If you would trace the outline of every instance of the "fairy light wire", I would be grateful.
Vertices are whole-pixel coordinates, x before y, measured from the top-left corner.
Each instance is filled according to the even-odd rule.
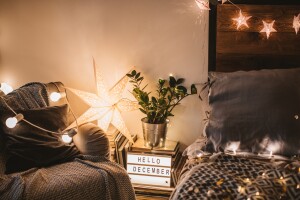
[[[28,124],[36,128],[49,133],[61,135],[68,135],[64,132],[57,132],[46,129],[35,124],[29,121],[24,118],[20,121],[23,121]],[[65,87],[64,87],[66,95],[66,99],[67,103],[69,106],[71,113],[75,120],[77,129],[77,131],[79,126],[78,123],[77,118],[74,113],[71,107],[67,96],[66,89]],[[4,99],[1,95],[0,97],[3,101],[6,107],[12,112],[16,115],[18,115],[18,113],[14,111],[14,109],[6,102],[5,97]],[[59,92],[60,92],[59,88],[56,83],[53,83],[57,88]]]
[[[227,1],[240,10],[241,10],[241,8],[235,4],[230,0],[227,0]]]
[[[66,101],[69,106],[70,111],[75,121],[77,130],[79,129],[79,126],[77,118],[69,102],[69,99],[67,93],[67,86],[66,88],[63,84],[62,88],[64,88],[64,91],[66,95],[65,98],[66,96]],[[54,82],[51,83],[54,84],[58,91],[60,92],[60,88],[59,90],[60,87]]]

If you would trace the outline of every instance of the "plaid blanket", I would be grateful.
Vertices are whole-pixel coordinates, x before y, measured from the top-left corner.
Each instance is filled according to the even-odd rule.
[[[181,176],[181,179],[172,195],[171,199],[182,199],[186,200],[191,199],[267,199],[273,200],[280,199],[300,199],[300,168],[299,161],[284,161],[280,162],[280,165],[275,165],[275,161],[267,162],[261,159],[223,154],[219,154],[209,158],[203,158],[189,161],[186,165]]]

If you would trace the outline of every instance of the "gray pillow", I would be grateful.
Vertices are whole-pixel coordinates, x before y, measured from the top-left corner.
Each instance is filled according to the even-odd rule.
[[[222,151],[229,147],[232,143],[239,143],[239,149],[244,151],[257,152],[271,152],[283,155],[294,155],[300,153],[300,69],[274,69],[276,70],[244,71],[240,71],[229,73],[212,72],[209,74],[210,88],[209,103],[211,107],[211,112],[209,122],[205,130],[209,143],[207,149],[211,147],[215,151]]]
[[[92,123],[88,123],[81,125],[78,130],[78,133],[73,137],[73,141],[79,151],[84,155],[101,156],[105,157],[109,160],[109,142],[104,131],[99,127],[96,125]]]
[[[6,164],[6,174],[23,171],[35,167],[44,167],[60,163],[72,161],[74,158],[81,157],[80,153],[74,145],[70,144],[71,145],[66,144],[61,140],[61,136],[55,133],[50,133],[36,128],[21,120],[12,130],[5,125],[5,120],[9,117],[15,116],[14,115],[11,110],[3,111],[0,116],[0,133],[3,133],[5,138],[6,149],[8,153],[8,158]],[[64,129],[67,125],[67,117],[68,105],[61,106],[58,106],[27,110],[15,110],[16,113],[22,113],[25,119],[32,123],[45,129],[57,132]]]

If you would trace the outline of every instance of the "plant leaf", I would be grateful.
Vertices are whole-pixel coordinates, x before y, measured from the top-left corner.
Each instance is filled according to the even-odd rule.
[[[169,79],[169,83],[171,87],[175,87],[176,85],[176,79],[172,76],[170,76]]]
[[[131,73],[132,77],[136,75],[136,70],[133,70]]]
[[[186,79],[180,78],[176,81],[176,83],[177,85],[182,84],[185,80]]]
[[[135,75],[135,79],[138,79],[139,78],[141,73],[140,72]]]
[[[194,83],[193,85],[192,83],[191,88],[191,94],[197,94],[197,89]]]
[[[138,109],[142,112],[142,113],[147,114],[146,111],[141,108]]]
[[[183,86],[178,86],[175,88],[185,94],[187,93],[187,89]]]

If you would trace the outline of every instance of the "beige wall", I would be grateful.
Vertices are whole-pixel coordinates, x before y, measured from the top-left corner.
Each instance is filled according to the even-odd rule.
[[[0,0],[0,81],[10,83],[15,88],[32,81],[48,82],[53,81],[62,81],[67,86],[87,91],[95,92],[95,85],[92,64],[92,57],[94,57],[98,66],[101,70],[108,86],[112,86],[115,82],[133,66],[145,73],[147,80],[152,83],[160,77],[167,78],[169,73],[187,78],[186,84],[205,81],[207,76],[208,28],[208,11],[200,11],[193,0],[25,0]],[[201,103],[197,97],[193,96],[185,100],[175,112],[175,117],[171,119],[171,125],[168,138],[178,140],[187,145],[194,141],[202,132]],[[130,113],[123,113],[124,118],[131,132],[141,134],[140,120],[142,116],[138,110]]]

